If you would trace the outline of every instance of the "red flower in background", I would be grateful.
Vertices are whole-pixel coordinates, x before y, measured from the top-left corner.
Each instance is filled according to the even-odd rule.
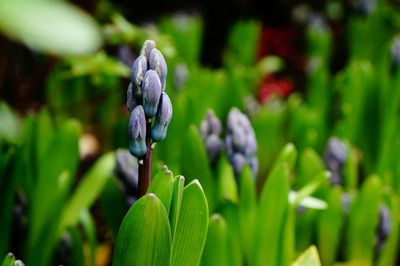
[[[275,75],[271,74],[273,75],[266,76],[263,81],[259,91],[259,96],[258,94],[259,101],[263,103],[267,101],[271,96],[275,95],[279,96],[283,98],[288,96],[293,90],[293,82],[288,78],[277,78]]]

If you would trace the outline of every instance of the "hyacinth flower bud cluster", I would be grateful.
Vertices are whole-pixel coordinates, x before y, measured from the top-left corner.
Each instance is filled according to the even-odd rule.
[[[397,36],[393,41],[391,45],[391,55],[390,70],[392,75],[396,73],[397,70],[400,63],[400,36]]]
[[[167,129],[172,117],[172,107],[170,99],[165,90],[167,71],[167,66],[164,58],[160,51],[156,48],[154,41],[148,40],[143,45],[140,55],[134,62],[132,66],[131,77],[131,82],[128,87],[127,94],[127,106],[130,113],[129,126],[129,152],[138,158],[143,158],[150,147],[149,140],[153,142],[158,142],[162,140],[166,137]],[[154,123],[152,123],[153,116],[155,119]]]
[[[256,178],[258,171],[258,160],[256,156],[257,148],[257,144],[255,134],[250,122],[248,118],[245,114],[241,113],[237,108],[232,108],[228,114],[227,125],[227,135],[225,139],[225,148],[230,162],[233,166],[235,173],[236,177],[239,176],[245,164],[249,165],[254,175]]]
[[[222,126],[220,120],[216,116],[213,110],[209,109],[207,113],[200,125],[200,132],[208,154],[208,156],[212,166],[215,166],[215,163],[218,159],[221,153],[222,147],[222,141],[220,137],[222,133]]]
[[[125,197],[128,207],[131,207],[136,201],[139,197],[138,192],[138,164],[137,159],[130,155],[130,151],[122,149],[121,150],[117,150],[116,155],[116,165],[114,171],[120,185],[120,187]]]
[[[376,0],[358,0],[354,2],[354,4],[355,12],[361,16],[366,17],[370,15],[374,10],[376,5]]]
[[[387,239],[391,231],[392,226],[391,221],[391,217],[390,212],[386,205],[382,204],[379,207],[379,221],[376,230],[376,240],[375,249],[378,254],[381,250],[382,250]]]
[[[334,137],[329,139],[324,155],[324,162],[326,167],[331,173],[331,177],[330,181],[332,185],[341,185],[342,183],[343,170],[346,159],[347,161],[348,154],[347,149],[345,144],[337,138]]]

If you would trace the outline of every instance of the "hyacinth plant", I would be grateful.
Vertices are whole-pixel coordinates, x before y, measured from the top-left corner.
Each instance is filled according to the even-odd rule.
[[[130,113],[129,125],[128,129],[129,133],[129,150],[133,156],[137,157],[139,161],[139,178],[138,187],[140,196],[145,194],[149,185],[151,174],[152,152],[156,143],[165,139],[168,127],[172,117],[172,106],[169,97],[165,91],[167,72],[167,65],[163,56],[159,50],[155,47],[155,42],[147,39],[144,43],[139,56],[134,62],[132,66],[131,77],[131,82],[128,87],[127,92],[127,106]],[[155,116],[155,122],[152,121]]]

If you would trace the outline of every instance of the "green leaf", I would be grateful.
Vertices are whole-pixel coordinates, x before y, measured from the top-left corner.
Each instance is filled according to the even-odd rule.
[[[89,171],[85,174],[75,192],[67,203],[66,207],[63,212],[62,219],[60,223],[59,232],[60,234],[64,231],[67,226],[73,226],[78,222],[80,213],[81,210],[90,207],[93,203],[95,199],[99,196],[102,190],[108,179],[112,175],[115,165],[115,155],[112,151],[102,156]]]
[[[341,190],[338,188],[333,188],[328,192],[327,199],[328,207],[325,211],[321,212],[317,219],[317,242],[320,252],[323,265],[333,265],[336,259],[340,241],[341,234],[341,230],[343,225],[343,215],[341,195]]]
[[[365,180],[361,189],[351,206],[348,221],[348,229],[346,251],[346,258],[351,261],[356,261],[360,263],[372,264],[373,254],[374,248],[376,227],[378,223],[379,205],[382,192],[382,187],[378,176],[371,176]]]
[[[116,240],[116,244],[113,257],[113,265],[118,266],[152,265],[157,266],[166,265],[170,265],[171,253],[171,233],[167,213],[162,203],[155,194],[150,193],[139,199],[131,208],[124,219],[122,223]]]
[[[90,251],[88,259],[89,263],[90,266],[95,266],[96,252],[97,239],[95,223],[88,209],[83,209],[80,214],[80,221],[87,240],[88,240],[89,248]]]
[[[244,254],[245,260],[249,261],[251,254],[252,247],[254,239],[255,228],[257,207],[256,202],[256,188],[255,184],[253,180],[253,175],[248,165],[243,168],[242,174],[240,180],[240,195],[239,208],[240,230],[240,236],[242,249]]]
[[[0,104],[0,121],[2,121],[2,125],[0,127],[0,145],[4,142],[12,143],[16,143],[18,138],[20,125],[20,122],[17,116],[13,113],[12,109],[8,106],[6,102],[1,101]]]
[[[210,210],[214,209],[216,198],[216,186],[215,182],[212,178],[212,175],[206,151],[198,129],[193,124],[188,129],[184,143],[182,152],[181,162],[182,170],[183,175],[187,178],[187,182],[191,182],[194,178],[198,178],[204,190],[204,192],[207,197],[207,199]]]
[[[8,253],[4,259],[2,263],[2,266],[13,266],[15,260],[15,256],[11,253]]]
[[[181,207],[176,230],[173,241],[172,248],[172,258],[171,263],[173,266],[198,265],[200,261],[206,239],[209,215],[206,197],[200,184],[197,180],[194,180],[184,188]]]
[[[291,143],[289,143],[285,145],[279,154],[274,164],[274,168],[279,168],[283,162],[287,163],[287,164],[289,171],[293,171],[294,167],[296,163],[297,157],[297,152],[296,147]],[[271,172],[272,172],[275,170],[273,169]]]
[[[170,222],[172,235],[173,237],[175,234],[176,228],[178,221],[179,216],[181,207],[183,194],[185,179],[183,176],[177,176],[174,178],[173,185],[173,191],[170,210],[169,215]]]
[[[285,221],[284,221],[288,207],[289,177],[289,169],[287,163],[282,163],[279,165],[275,165],[274,169],[269,176],[262,190],[259,205],[257,219],[257,232],[255,236],[255,246],[254,246],[252,259],[255,260],[250,264],[255,265],[279,265],[279,251],[282,246],[281,236],[283,233]]]
[[[299,256],[299,258],[291,265],[294,266],[321,266],[321,263],[319,259],[318,252],[315,246],[311,246]]]
[[[296,181],[297,186],[301,187],[305,185],[318,174],[325,170],[325,166],[322,160],[318,154],[312,149],[310,148],[306,148],[302,153],[299,159],[298,174],[299,177]]]
[[[219,160],[218,171],[218,203],[226,201],[230,201],[234,203],[238,202],[238,192],[237,185],[235,180],[233,168],[229,163],[225,157],[223,157]]]
[[[221,215],[217,214],[213,214],[210,219],[207,235],[207,238],[202,259],[202,265],[228,266],[229,266],[229,257],[233,255],[230,254],[230,250],[228,250],[228,243],[229,239],[228,235],[229,233],[227,225],[225,219]]]
[[[60,55],[89,53],[98,49],[102,42],[102,38],[96,21],[90,16],[81,10],[66,2],[60,1],[0,1],[0,31],[34,49]]]
[[[167,213],[169,213],[173,191],[173,176],[172,172],[167,168],[169,167],[164,166],[158,172],[152,181],[148,189],[148,193],[153,193],[157,195],[157,196],[161,201],[166,209]]]
[[[228,250],[230,250],[231,254],[228,259],[229,259],[229,265],[234,266],[238,266],[242,265],[242,261],[243,261],[242,257],[240,233],[241,232],[240,228],[239,211],[237,204],[235,204],[229,201],[226,201],[219,206],[219,210],[221,214],[224,218],[227,224],[229,233],[228,240]]]

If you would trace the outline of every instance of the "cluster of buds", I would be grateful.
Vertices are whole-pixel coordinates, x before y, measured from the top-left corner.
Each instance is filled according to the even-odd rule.
[[[340,140],[337,138],[333,137],[329,139],[324,155],[324,162],[326,167],[331,173],[331,177],[330,181],[332,185],[341,185],[342,183],[343,168],[348,156],[347,146]]]
[[[130,113],[129,126],[129,152],[138,158],[143,158],[150,147],[150,141],[157,142],[163,140],[166,136],[168,126],[172,117],[172,107],[170,99],[165,90],[167,71],[167,66],[164,58],[160,51],[155,46],[155,42],[147,39],[144,43],[139,57],[134,62],[132,66],[131,79],[127,92],[127,106]],[[156,118],[152,125],[152,117]]]
[[[117,150],[116,155],[116,166],[114,172],[119,181],[120,187],[125,197],[128,207],[131,207],[136,201],[139,197],[138,192],[138,164],[137,159],[130,155],[129,151],[121,149],[122,150]]]
[[[375,249],[378,254],[382,249],[391,231],[392,226],[391,223],[391,216],[388,208],[383,204],[382,203],[379,207],[379,221],[376,230],[376,240]]]
[[[255,177],[257,176],[258,170],[258,160],[256,155],[257,149],[257,144],[255,134],[250,122],[247,116],[239,111],[237,108],[232,108],[228,114],[227,125],[227,135],[225,139],[225,146],[228,157],[230,162],[233,166],[235,174],[238,178],[245,164],[249,165]]]
[[[354,6],[355,12],[359,15],[363,17],[367,17],[368,16],[374,11],[376,4],[376,0],[356,0],[358,1],[354,1]]]
[[[207,112],[206,116],[203,120],[200,125],[200,133],[204,142],[208,155],[210,161],[212,166],[215,166],[215,163],[219,157],[221,153],[222,147],[222,141],[220,137],[222,133],[222,126],[220,120],[216,116],[213,110],[209,109]]]

